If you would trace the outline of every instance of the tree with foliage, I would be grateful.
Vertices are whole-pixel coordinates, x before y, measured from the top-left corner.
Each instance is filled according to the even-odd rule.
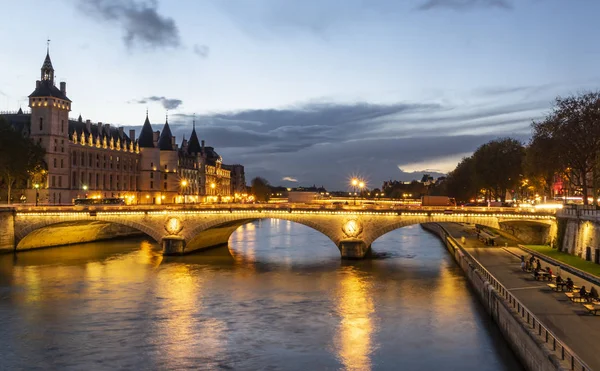
[[[473,155],[474,163],[474,170],[480,186],[485,192],[486,200],[499,199],[504,203],[507,191],[515,189],[520,183],[523,171],[522,168],[523,159],[525,154],[523,145],[515,139],[505,138],[491,141],[479,147]]]
[[[251,180],[252,193],[257,201],[268,202],[270,198],[271,194],[271,188],[268,181],[265,178],[257,177]]]
[[[0,178],[3,184],[7,189],[7,202],[11,204],[11,193],[14,186],[20,182],[25,183],[30,176],[35,173],[39,173],[41,169],[45,167],[44,158],[45,151],[40,145],[35,143],[30,139],[15,131],[13,127],[0,116]]]
[[[522,186],[531,188],[541,194],[552,197],[552,186],[555,179],[555,175],[561,171],[559,159],[559,154],[556,150],[556,145],[551,138],[539,136],[534,136],[525,150],[525,156],[523,168],[525,179]]]
[[[463,201],[467,202],[474,198],[477,198],[479,187],[475,174],[475,161],[473,157],[464,157],[453,171],[449,173],[445,182],[448,196],[453,197],[458,201]]]
[[[597,165],[598,155],[600,148],[600,92],[592,92],[564,98],[557,97],[553,112],[542,121],[533,123],[533,139],[547,140],[551,142],[558,156],[558,162],[570,182],[581,190],[584,204],[588,204],[590,180],[588,176],[592,174],[591,180],[595,179],[592,173]]]

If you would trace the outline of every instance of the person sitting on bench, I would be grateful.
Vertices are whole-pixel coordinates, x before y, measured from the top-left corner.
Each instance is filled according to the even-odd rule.
[[[594,286],[591,287],[588,297],[589,302],[590,301],[598,301],[599,297],[599,293],[598,292]]]
[[[535,269],[534,272],[534,278],[535,280],[539,280],[540,278],[540,273],[539,275],[540,270],[539,269]]]
[[[551,277],[553,273],[550,267],[546,267],[546,272],[548,273],[549,277]]]
[[[580,297],[586,299],[587,299],[588,295],[588,293],[585,287],[586,286],[582,286],[580,290],[579,291]]]
[[[574,284],[574,283],[569,276],[566,281],[566,286],[569,291],[573,290]]]
[[[562,284],[563,282],[563,280],[561,276],[560,275],[559,273],[556,277],[556,284]]]

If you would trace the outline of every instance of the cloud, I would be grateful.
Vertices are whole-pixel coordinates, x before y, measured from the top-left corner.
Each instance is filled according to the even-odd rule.
[[[308,184],[321,184],[331,189],[346,190],[348,174],[360,174],[366,177],[370,186],[378,187],[387,179],[412,180],[427,172],[437,175],[447,172],[466,154],[472,153],[478,146],[499,136],[510,136],[523,141],[529,139],[531,119],[538,117],[551,106],[551,98],[536,95],[529,100],[520,97],[521,87],[490,88],[492,94],[501,93],[503,100],[492,98],[460,100],[460,104],[432,102],[399,102],[391,104],[376,104],[364,102],[346,103],[309,103],[274,109],[255,109],[208,114],[196,117],[196,129],[200,138],[206,140],[206,145],[215,147],[226,163],[242,163],[246,168],[247,179],[261,175],[274,184],[300,179]],[[180,143],[182,136],[190,138],[192,115],[187,112],[169,116],[172,131]],[[473,96],[481,96],[478,90]]]
[[[150,96],[152,97],[147,97],[137,101],[133,101],[134,103],[145,104],[149,102],[157,102],[161,103],[164,108],[168,110],[172,110],[176,109],[183,103],[182,100],[178,99],[170,99],[163,96]]]
[[[496,8],[508,10],[512,9],[512,3],[507,0],[427,0],[416,8],[420,10],[424,11],[436,8],[446,8],[458,11],[464,11],[479,8]]]
[[[292,177],[286,176],[281,179],[282,181],[293,182],[298,182],[298,180]]]
[[[156,0],[150,0],[145,2],[133,0],[79,0],[79,8],[81,12],[91,17],[97,18],[103,21],[118,25],[123,30],[123,41],[128,48],[139,46],[154,49],[154,48],[179,47],[181,44],[178,27],[173,19],[159,14]]]
[[[207,58],[209,54],[210,50],[208,46],[204,45],[195,44],[192,49],[195,54],[202,58]]]

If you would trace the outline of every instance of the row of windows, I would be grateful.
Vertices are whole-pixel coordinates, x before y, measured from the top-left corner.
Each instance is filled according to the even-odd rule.
[[[102,168],[107,169],[107,168],[120,170],[129,171],[134,171],[138,166],[138,158],[135,159],[126,157],[122,159],[120,156],[106,155],[107,154],[101,155],[97,153],[94,157],[92,153],[87,154],[84,152],[72,151],[72,166],[77,166],[78,165],[84,167],[86,166],[92,168]]]
[[[86,174],[85,172],[78,173],[77,171],[73,171],[72,176],[72,188],[80,188],[85,187],[90,190],[130,190],[135,191],[138,187],[137,183],[138,179],[137,177],[124,175],[124,176],[109,174],[91,173]]]

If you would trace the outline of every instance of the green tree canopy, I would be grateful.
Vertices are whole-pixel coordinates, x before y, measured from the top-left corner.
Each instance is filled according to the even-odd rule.
[[[266,179],[259,177],[255,177],[257,178],[252,179],[251,183],[252,189],[252,193],[255,197],[257,201],[265,202],[269,201],[271,193],[271,188],[268,181]]]
[[[523,172],[522,168],[523,160],[525,154],[523,145],[515,139],[506,138],[491,141],[479,147],[473,155],[474,161],[474,168],[476,177],[481,188],[485,190],[487,199],[499,199],[504,202],[507,191],[513,190],[519,186]]]
[[[31,139],[25,137],[13,129],[13,127],[7,121],[0,117],[0,176],[2,183],[7,189],[7,202],[11,203],[11,191],[17,182],[25,182],[31,174],[35,173],[45,166],[43,158],[45,153],[44,149],[38,144],[34,143]]]

